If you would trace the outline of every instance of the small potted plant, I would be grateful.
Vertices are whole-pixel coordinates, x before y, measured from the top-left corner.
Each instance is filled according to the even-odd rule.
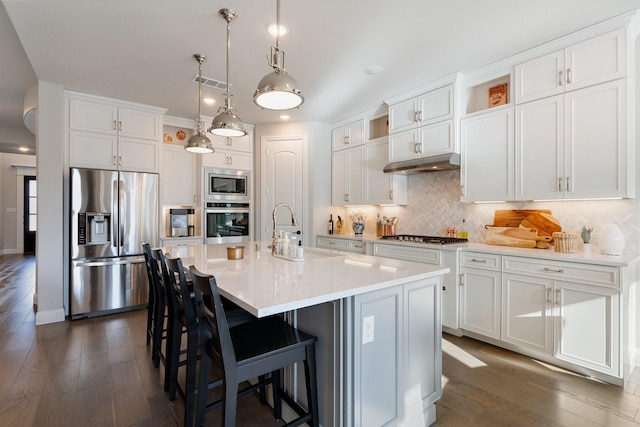
[[[591,237],[591,233],[593,229],[594,228],[588,228],[585,226],[583,226],[581,234],[582,239],[584,244],[583,247],[583,252],[590,252],[590,245],[589,245]]]

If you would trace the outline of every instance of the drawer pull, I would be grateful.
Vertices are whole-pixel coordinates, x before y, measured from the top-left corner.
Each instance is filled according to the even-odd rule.
[[[353,246],[356,248],[361,248],[364,247],[360,244],[354,244]]]
[[[546,267],[543,270],[546,272],[565,273],[563,269],[551,269]]]
[[[333,242],[328,242],[329,245],[334,245],[337,243]]]
[[[547,303],[551,304],[552,303],[551,296],[552,289],[550,288],[546,288],[546,297]]]
[[[472,260],[471,258],[471,262],[484,263],[486,264],[487,262],[487,260],[481,259],[477,259],[473,258]]]

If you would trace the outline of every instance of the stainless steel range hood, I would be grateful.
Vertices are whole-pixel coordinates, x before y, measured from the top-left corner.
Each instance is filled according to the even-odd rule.
[[[407,174],[433,172],[447,170],[460,169],[460,155],[456,153],[450,153],[448,154],[438,155],[424,158],[420,158],[397,162],[387,164],[384,168],[384,172],[387,173],[402,172]]]

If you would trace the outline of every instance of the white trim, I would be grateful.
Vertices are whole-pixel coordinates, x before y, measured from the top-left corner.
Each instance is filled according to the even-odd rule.
[[[18,253],[16,249],[2,249],[4,250],[0,250],[0,255],[18,254],[16,253]]]
[[[43,311],[38,311],[36,314],[36,326],[41,325],[53,323],[61,322],[65,321],[65,312],[64,308],[60,308],[55,310]]]

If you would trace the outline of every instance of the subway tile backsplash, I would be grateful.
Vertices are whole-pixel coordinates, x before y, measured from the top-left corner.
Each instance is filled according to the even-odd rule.
[[[583,226],[593,228],[592,244],[597,244],[599,231],[608,223],[614,223],[619,225],[626,237],[625,252],[638,253],[640,244],[640,207],[637,200],[554,201],[548,202],[470,203],[459,202],[460,174],[458,170],[416,174],[408,176],[408,205],[395,207],[359,207],[347,209],[347,214],[357,211],[364,211],[367,215],[365,233],[375,233],[376,216],[399,216],[397,230],[398,234],[415,234],[444,236],[448,227],[461,228],[464,217],[469,240],[473,242],[484,242],[485,234],[485,225],[492,224],[495,210],[502,209],[549,209],[560,222],[564,231],[580,232]]]

